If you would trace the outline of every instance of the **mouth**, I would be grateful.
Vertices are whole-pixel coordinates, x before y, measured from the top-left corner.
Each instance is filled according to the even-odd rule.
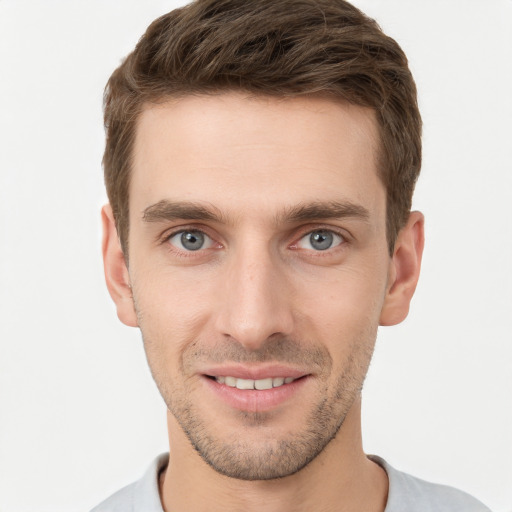
[[[206,387],[213,396],[214,400],[219,400],[232,409],[248,412],[263,412],[282,407],[295,401],[300,397],[301,391],[313,375],[302,372],[286,369],[277,369],[260,372],[253,372],[242,369],[232,369],[226,368],[210,371],[202,375]]]
[[[260,379],[251,379],[239,378],[232,376],[207,376],[211,379],[214,379],[217,383],[241,390],[267,390],[280,387],[286,384],[289,384],[299,379],[291,377],[271,377]]]

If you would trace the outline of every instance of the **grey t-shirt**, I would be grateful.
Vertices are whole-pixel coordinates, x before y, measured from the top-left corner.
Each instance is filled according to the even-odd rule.
[[[427,482],[396,470],[379,457],[370,455],[370,459],[377,463],[386,471],[389,480],[388,501],[384,512],[491,512],[488,508],[470,495],[451,487]],[[163,454],[156,458],[141,479],[134,483],[125,487],[94,508],[91,512],[163,512],[159,496],[158,481],[159,472],[168,464],[168,454]]]

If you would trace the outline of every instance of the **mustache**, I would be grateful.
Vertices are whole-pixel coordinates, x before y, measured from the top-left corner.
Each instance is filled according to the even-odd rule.
[[[265,340],[258,349],[248,350],[240,343],[234,339],[228,339],[218,342],[211,346],[200,345],[198,341],[191,345],[183,354],[183,363],[206,363],[210,364],[235,363],[267,363],[276,362],[308,367],[309,368],[325,369],[332,367],[332,358],[326,348],[280,336],[273,336]]]

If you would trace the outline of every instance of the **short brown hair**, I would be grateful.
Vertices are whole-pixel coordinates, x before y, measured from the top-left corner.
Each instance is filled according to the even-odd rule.
[[[379,174],[387,192],[387,238],[391,254],[399,230],[405,225],[411,208],[412,195],[421,164],[421,119],[417,105],[416,86],[409,70],[406,56],[395,41],[383,33],[375,21],[344,0],[197,0],[157,19],[150,25],[134,50],[114,72],[107,83],[104,98],[104,117],[107,138],[103,161],[107,193],[113,210],[122,247],[127,257],[130,170],[137,119],[145,104],[188,94],[208,94],[226,90],[242,90],[253,94],[292,97],[304,95],[326,95],[373,109],[376,113],[380,135]]]

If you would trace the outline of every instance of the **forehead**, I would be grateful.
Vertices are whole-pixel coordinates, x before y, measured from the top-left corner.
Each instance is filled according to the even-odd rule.
[[[384,189],[377,175],[378,130],[372,110],[323,98],[303,98],[283,99],[268,97],[248,97],[238,93],[225,93],[217,95],[188,96],[145,108],[138,121],[134,146],[132,178],[130,188],[130,211],[137,215],[150,205],[166,199],[206,202],[226,211],[241,209],[246,212],[292,207],[301,202],[350,200],[361,204],[370,210],[381,210],[384,206]]]

